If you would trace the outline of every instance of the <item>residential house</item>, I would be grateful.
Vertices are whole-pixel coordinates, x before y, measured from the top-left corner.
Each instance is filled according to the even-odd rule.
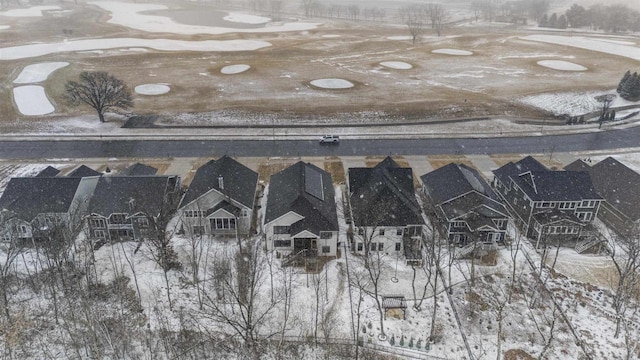
[[[424,222],[420,205],[415,194],[413,172],[411,168],[400,167],[391,157],[387,157],[373,168],[348,168],[349,200],[351,211],[353,217],[354,235],[351,244],[352,251],[363,254],[374,251],[399,254],[403,252],[407,261],[421,260],[421,239],[423,234]]]
[[[187,234],[222,236],[245,236],[250,234],[258,179],[257,173],[230,157],[225,155],[219,159],[210,161],[199,168],[182,199],[179,208],[181,227]]]
[[[59,236],[58,230],[62,230],[67,235],[71,235],[80,228],[92,193],[98,178],[37,177],[27,177],[25,178],[11,178],[0,198],[0,208],[3,212],[2,236],[5,241],[15,240],[16,239],[29,242],[33,240],[46,240],[53,236]]]
[[[339,228],[337,218],[335,195],[331,174],[309,163],[299,162],[271,176],[268,188],[267,203],[264,224],[267,251],[275,251],[277,255],[336,256],[337,252]]]
[[[624,235],[631,231],[640,224],[640,174],[631,169],[622,163],[611,157],[607,158],[591,166],[583,161],[578,160],[566,166],[564,170],[573,171],[585,171],[589,173],[596,191],[606,200],[602,203],[597,215],[606,224],[620,234]]]
[[[480,243],[492,246],[505,240],[508,222],[510,217],[501,200],[477,170],[464,164],[451,163],[447,165],[422,176],[423,191],[427,198],[429,207],[437,219],[442,231],[450,242],[461,245],[469,243]]]
[[[131,165],[119,172],[119,176],[143,176],[156,175],[158,170],[154,167],[139,163],[136,163]]]
[[[47,166],[46,168],[42,170],[37,174],[36,173],[35,177],[56,177],[60,172],[61,171],[51,166]]]
[[[541,243],[555,243],[559,242],[564,245],[576,244],[582,236],[583,228],[594,220],[597,215],[603,198],[597,193],[588,173],[583,171],[551,171],[532,157],[529,156],[515,163],[511,162],[493,171],[494,175],[493,187],[502,198],[512,211],[516,223],[527,237],[534,239],[537,247]]]
[[[135,240],[141,240],[150,234],[151,225],[150,218],[155,219],[174,211],[181,191],[181,182],[178,176],[105,176],[99,177],[89,206],[87,220],[90,237],[98,241]]]

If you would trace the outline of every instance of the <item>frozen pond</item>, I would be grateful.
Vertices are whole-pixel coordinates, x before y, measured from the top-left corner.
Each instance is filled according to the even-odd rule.
[[[47,97],[42,86],[31,85],[15,87],[13,90],[14,99],[20,113],[31,116],[48,114],[54,112],[55,109]]]
[[[203,26],[221,27],[235,29],[249,29],[262,28],[269,19],[255,16],[243,15],[245,16],[237,16],[243,14],[230,14],[223,11],[219,11],[209,8],[203,7],[194,9],[184,9],[164,10],[148,12],[150,14],[158,15],[167,17],[181,24]],[[253,21],[254,18],[266,19],[266,21],[259,22]]]

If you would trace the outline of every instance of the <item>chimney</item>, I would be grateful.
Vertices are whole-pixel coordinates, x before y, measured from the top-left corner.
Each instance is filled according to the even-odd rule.
[[[224,188],[224,180],[222,175],[219,175],[218,180],[218,185],[220,190],[223,190]]]
[[[135,200],[134,198],[130,198],[129,203],[129,205],[130,211],[134,211],[135,209]]]

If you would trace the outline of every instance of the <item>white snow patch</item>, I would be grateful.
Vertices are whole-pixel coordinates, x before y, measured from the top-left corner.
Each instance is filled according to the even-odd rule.
[[[51,73],[58,69],[68,66],[70,64],[67,62],[46,62],[42,63],[32,64],[25,67],[18,76],[13,82],[17,84],[33,83],[40,82],[46,80]]]
[[[242,29],[193,25],[182,24],[174,21],[170,17],[156,15],[142,14],[142,12],[156,10],[165,10],[169,7],[162,5],[152,4],[129,3],[110,1],[99,1],[87,3],[94,5],[111,12],[112,16],[108,22],[118,25],[149,32],[159,32],[164,33],[168,32],[187,35],[202,34],[249,33],[260,33],[307,30],[316,28],[320,23],[308,23],[302,22],[288,23],[260,28]]]
[[[35,6],[27,8],[19,9],[14,9],[2,12],[0,12],[0,16],[15,17],[39,17],[43,16],[43,11],[52,10],[58,10],[61,8],[57,6]]]
[[[558,60],[542,60],[537,62],[538,65],[552,69],[556,70],[567,71],[584,71],[588,69],[581,65],[566,61]]]
[[[226,75],[232,74],[236,74],[244,72],[250,69],[250,66],[245,64],[238,64],[236,65],[231,65],[223,67],[220,72],[223,74],[228,74]]]
[[[381,62],[380,65],[381,65],[388,68],[402,70],[407,70],[412,68],[414,67],[410,64],[405,62],[395,61],[384,61],[386,62]]]
[[[549,35],[528,35],[520,38],[525,40],[541,42],[554,44],[573,47],[621,56],[636,60],[640,60],[640,48],[632,46],[619,44],[617,43],[605,42],[599,39],[577,36],[567,37],[569,36]]]
[[[0,25],[0,30],[5,30],[10,28],[10,26],[8,25]]]
[[[164,84],[142,84],[144,85],[139,85],[134,88],[134,91],[139,94],[144,95],[160,95],[168,93],[170,91],[170,87]]]
[[[271,20],[270,18],[259,16],[231,12],[231,13],[223,18],[226,21],[239,23],[252,24],[262,24],[270,22]]]
[[[21,86],[13,89],[14,99],[19,111],[25,115],[42,115],[52,113],[55,109],[48,99],[42,86],[30,85],[25,86]]]
[[[597,38],[593,40],[595,40],[605,42],[622,45],[630,45],[632,46],[637,44],[635,42],[620,40],[605,39],[601,38]]]
[[[0,48],[0,60],[11,60],[35,57],[56,53],[77,51],[100,50],[118,48],[144,47],[164,51],[200,51],[204,52],[217,51],[221,52],[230,51],[249,51],[271,46],[269,42],[254,40],[219,40],[189,41],[166,39],[113,38],[107,39],[97,39],[79,40],[54,43],[50,43],[34,44]]]
[[[323,38],[337,38],[341,37],[341,35],[335,34],[327,34],[325,35],[320,36]]]
[[[464,50],[454,49],[442,48],[444,49],[437,49],[432,51],[432,53],[441,54],[451,55],[460,56],[466,56],[473,55],[473,52]]]
[[[595,97],[601,95],[615,93],[615,89],[607,92],[575,92],[553,93],[546,93],[528,96],[520,99],[521,102],[534,107],[549,111],[557,115],[567,114],[571,116],[581,115],[586,113],[595,111],[601,108],[601,104],[595,100]],[[635,103],[616,97],[610,106],[616,107],[635,104]]]
[[[390,36],[385,39],[392,40],[411,40],[413,39],[412,36]]]
[[[343,79],[333,78],[327,78],[323,79],[317,79],[309,82],[314,86],[321,88],[332,89],[344,89],[351,88],[355,85],[349,81]]]

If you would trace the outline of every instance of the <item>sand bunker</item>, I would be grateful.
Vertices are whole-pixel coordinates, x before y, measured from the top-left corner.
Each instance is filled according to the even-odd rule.
[[[537,62],[538,65],[552,69],[556,70],[567,71],[584,71],[588,69],[581,65],[566,61],[556,60],[542,60]]]
[[[21,84],[41,82],[47,79],[50,74],[56,70],[67,66],[70,64],[67,62],[46,62],[42,63],[32,64],[25,67],[18,76],[12,83]]]
[[[343,79],[333,78],[327,78],[323,79],[317,79],[310,82],[313,86],[320,88],[329,89],[344,89],[351,88],[355,85],[349,81]]]
[[[13,90],[14,99],[17,107],[20,113],[31,116],[48,114],[54,112],[55,109],[47,97],[42,86],[32,85],[15,87]]]
[[[466,56],[473,55],[473,52],[464,50],[454,49],[448,49],[444,48],[446,49],[437,49],[432,51],[432,53],[449,55],[460,56]]]
[[[170,91],[170,87],[165,84],[145,84],[136,86],[134,90],[137,94],[154,96],[152,95],[160,95],[168,93]]]
[[[395,61],[384,61],[386,62],[381,62],[380,65],[381,65],[388,68],[402,70],[407,70],[412,68],[414,67],[410,64],[405,62]]]
[[[220,72],[227,75],[234,74],[238,74],[246,71],[250,69],[250,66],[245,64],[238,64],[236,65],[231,65],[223,67]]]

